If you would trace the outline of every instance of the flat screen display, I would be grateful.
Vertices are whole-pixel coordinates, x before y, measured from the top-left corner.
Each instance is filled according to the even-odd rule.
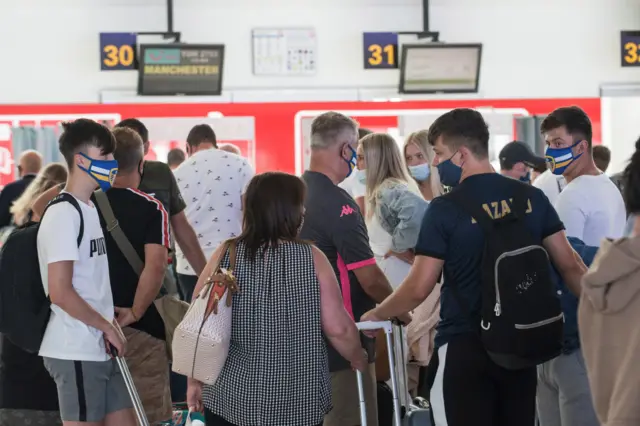
[[[401,72],[399,92],[407,94],[453,93],[474,93],[478,91],[482,46],[481,44],[404,44],[402,48]]]
[[[217,96],[221,94],[224,59],[224,45],[157,44],[140,45],[138,95],[162,95],[166,96],[179,95],[210,96]]]

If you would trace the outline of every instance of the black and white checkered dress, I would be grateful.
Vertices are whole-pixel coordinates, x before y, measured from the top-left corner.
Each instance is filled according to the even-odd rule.
[[[238,426],[313,426],[321,423],[331,408],[331,393],[326,346],[321,327],[320,288],[315,272],[311,246],[289,242],[280,244],[276,249],[262,249],[253,263],[246,258],[244,243],[238,243],[235,273],[240,290],[233,299],[231,347],[225,366],[215,385],[204,387],[203,397],[205,406],[215,414]],[[222,262],[222,267],[228,267],[229,257],[227,252]]]

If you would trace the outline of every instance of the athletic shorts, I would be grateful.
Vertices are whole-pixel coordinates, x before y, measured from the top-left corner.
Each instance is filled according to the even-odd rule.
[[[333,410],[326,415],[324,421],[324,426],[360,426],[361,424],[359,405],[359,400],[356,371],[350,370],[344,370],[331,373],[332,397]],[[368,372],[363,374],[363,383],[367,416],[367,426],[378,426],[377,399],[377,386],[376,379],[375,364],[371,363]]]
[[[44,365],[56,383],[60,408],[60,415],[63,421],[84,422],[101,422],[109,414],[133,407],[123,378],[115,360],[103,361],[78,361],[57,359],[44,357]]]

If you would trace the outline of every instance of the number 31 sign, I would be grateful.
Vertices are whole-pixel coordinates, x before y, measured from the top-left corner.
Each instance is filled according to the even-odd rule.
[[[364,69],[394,69],[398,68],[398,34],[390,32],[368,32],[363,33]]]

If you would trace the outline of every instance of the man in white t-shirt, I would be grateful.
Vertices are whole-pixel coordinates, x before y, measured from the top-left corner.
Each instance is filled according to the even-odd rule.
[[[112,158],[116,140],[108,128],[92,120],[80,119],[65,125],[58,145],[69,167],[69,176],[64,192],[57,197],[72,196],[72,202],[56,202],[45,211],[37,236],[37,247],[43,285],[52,302],[50,319],[44,335],[39,354],[57,386],[61,418],[65,424],[102,424],[106,426],[135,426],[136,420],[123,378],[110,352],[113,347],[119,355],[124,355],[125,339],[114,323],[114,311],[105,241],[96,207],[89,200],[95,188],[109,189],[117,172],[117,162]]]
[[[174,173],[181,193],[186,204],[185,214],[197,235],[201,247],[207,259],[211,257],[214,251],[224,240],[240,235],[242,228],[242,198],[249,182],[254,177],[254,170],[245,158],[228,152],[217,149],[217,142],[215,133],[209,125],[203,124],[194,127],[187,137],[187,153],[189,157]],[[187,260],[180,246],[176,244],[177,271],[179,284],[185,300],[190,301],[198,278],[194,270]]]
[[[618,189],[608,176],[601,172],[594,163],[592,152],[592,129],[590,120],[584,111],[577,107],[563,107],[555,110],[544,119],[541,130],[547,142],[546,158],[554,176],[563,176],[567,183],[555,202],[555,207],[565,227],[567,236],[577,238],[588,246],[599,246],[603,238],[620,238],[623,234],[626,217],[625,205]],[[560,286],[559,290],[566,322],[564,345],[562,355],[538,367],[538,412],[541,426],[599,426],[593,406],[587,373],[579,344],[578,328],[576,323],[577,299]],[[574,330],[571,335],[566,334],[568,330]]]
[[[542,190],[550,201],[553,206],[557,200],[559,195],[562,191],[566,185],[566,181],[563,176],[553,174],[550,170],[546,170],[537,177],[532,183],[533,186],[538,188]]]

